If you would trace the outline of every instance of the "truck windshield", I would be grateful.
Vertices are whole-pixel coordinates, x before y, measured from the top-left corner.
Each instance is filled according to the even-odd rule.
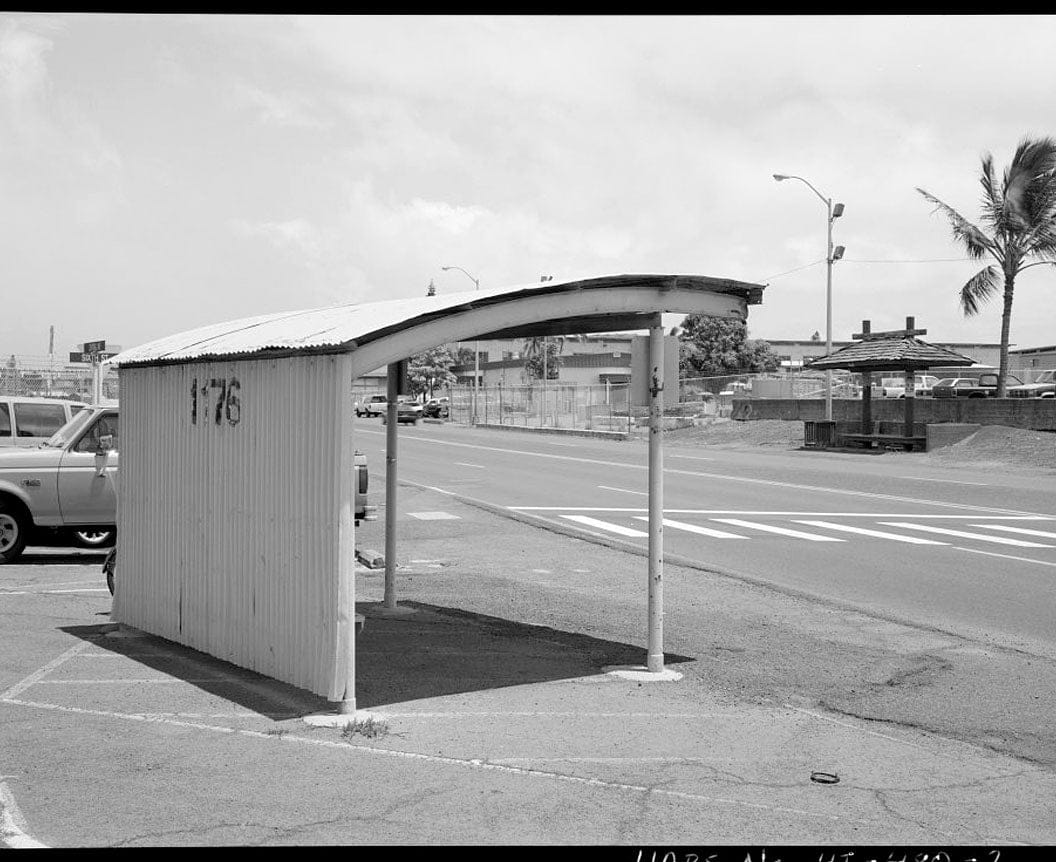
[[[82,409],[67,423],[58,430],[47,440],[40,444],[44,447],[63,448],[73,439],[95,414],[95,411],[88,409]]]

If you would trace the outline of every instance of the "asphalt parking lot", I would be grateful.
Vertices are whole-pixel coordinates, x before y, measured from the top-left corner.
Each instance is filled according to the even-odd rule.
[[[351,728],[309,726],[303,717],[333,710],[319,698],[169,642],[112,625],[99,554],[49,550],[0,569],[0,590],[6,611],[0,667],[4,842],[10,846],[98,846],[463,843],[476,844],[857,843],[1042,843],[1053,839],[1050,802],[1056,790],[1050,771],[1013,757],[907,727],[880,726],[832,712],[804,699],[744,699],[716,685],[711,670],[738,660],[736,649],[668,652],[668,667],[679,678],[655,683],[619,671],[643,661],[635,623],[622,635],[599,618],[568,626],[565,605],[576,605],[599,570],[612,585],[612,615],[637,621],[640,608],[623,596],[640,577],[640,560],[615,551],[592,549],[592,573],[575,556],[576,540],[460,508],[457,515],[493,538],[487,548],[468,548],[445,519],[407,522],[403,538],[414,551],[400,568],[401,601],[413,614],[381,615],[382,575],[361,568],[356,589],[366,624],[357,642],[358,706],[376,720]],[[874,625],[868,637],[937,650],[941,637]],[[412,511],[450,510],[458,504],[409,489],[400,500]],[[839,776],[836,785],[811,780],[813,772]]]

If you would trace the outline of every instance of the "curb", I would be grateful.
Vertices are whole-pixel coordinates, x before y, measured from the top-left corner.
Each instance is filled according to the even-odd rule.
[[[554,434],[562,436],[574,436],[592,438],[616,440],[627,440],[631,435],[625,431],[608,431],[581,429],[568,429],[552,427],[539,427],[521,426],[491,423],[477,423],[475,427],[490,430],[496,430],[513,431],[540,434]]]

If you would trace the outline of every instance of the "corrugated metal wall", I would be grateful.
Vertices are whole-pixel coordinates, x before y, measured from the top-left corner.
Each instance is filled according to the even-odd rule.
[[[351,417],[350,361],[347,354],[120,369],[122,445],[118,490],[119,582],[114,603],[113,619],[336,700],[345,699],[352,645],[348,641],[354,609],[353,451]]]

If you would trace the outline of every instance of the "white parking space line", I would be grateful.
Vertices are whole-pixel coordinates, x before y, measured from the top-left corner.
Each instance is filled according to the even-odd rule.
[[[405,513],[409,516],[420,520],[451,520],[460,519],[460,516],[441,511],[432,511],[430,512],[411,512]]]
[[[979,554],[1006,559],[1042,565],[1052,567],[1056,567],[1056,562],[1046,561],[1006,554],[985,551],[977,549],[967,548],[957,546],[953,549]]]
[[[468,467],[476,469],[488,469],[483,465],[476,464],[465,462],[454,462],[455,465]]]
[[[747,539],[748,537],[723,531],[665,518],[661,521],[664,525],[675,529],[706,536],[723,539]],[[635,516],[637,520],[648,521],[648,516]]]
[[[631,537],[647,537],[649,533],[638,530],[611,523],[586,516],[576,515],[562,515],[565,519],[621,535]]]
[[[648,496],[648,492],[638,491],[602,485],[598,485],[598,489],[609,490],[643,496]]]
[[[796,523],[844,532],[920,545],[948,545],[948,543],[914,536],[906,536],[887,532],[856,527],[817,520],[795,520]]]
[[[973,524],[970,526],[980,528],[996,530],[1013,533],[1034,536],[1051,539],[1056,539],[1056,533],[1023,528],[1010,527],[1005,525],[983,524]]]
[[[989,483],[974,482],[954,480],[908,476],[898,476],[895,478],[910,479],[908,480],[935,482],[954,484],[976,486],[989,486]]]
[[[711,520],[747,528],[817,542],[843,542],[846,540],[838,538],[799,531],[767,524],[763,524],[736,519],[717,518]]]
[[[885,525],[952,536],[1021,547],[1048,548],[1055,546],[1044,544],[1022,540],[986,535],[919,524],[904,522],[884,522]]]

